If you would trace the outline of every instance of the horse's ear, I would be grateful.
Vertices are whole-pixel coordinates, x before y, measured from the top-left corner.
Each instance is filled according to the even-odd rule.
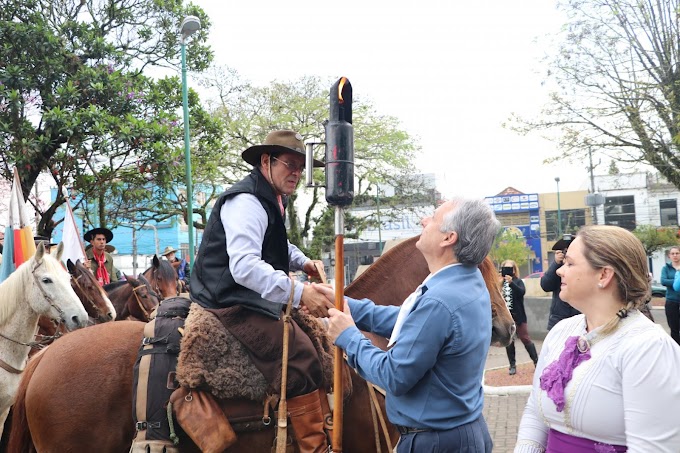
[[[56,258],[59,261],[61,261],[61,257],[63,253],[64,249],[64,244],[61,240],[57,247]]]
[[[153,267],[157,268],[160,267],[160,261],[157,255],[154,254],[153,261],[152,259]]]
[[[139,286],[140,286],[141,283],[136,279],[132,277],[127,277],[126,275],[126,280],[129,284],[135,288]]]
[[[76,271],[76,265],[70,260],[72,259],[67,259],[67,268],[70,274],[74,275]]]
[[[44,241],[43,243],[42,241],[38,244],[35,255],[35,260],[38,261],[42,259],[45,253]]]

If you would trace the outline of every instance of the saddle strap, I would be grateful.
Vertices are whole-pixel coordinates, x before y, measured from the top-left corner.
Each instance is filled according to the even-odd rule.
[[[326,273],[325,273],[323,265],[318,262],[314,261],[314,265],[320,277],[320,279],[323,284],[327,284],[328,283]]]
[[[376,451],[380,452],[379,430],[377,428],[375,418],[375,414],[377,414],[388,448],[387,452],[392,452],[393,448],[386,423],[378,402],[376,392],[376,388],[384,395],[384,391],[370,382],[366,381],[371,399],[372,416],[374,417],[374,425],[376,445]]]
[[[291,319],[291,313],[294,296],[295,279],[291,278],[291,289],[284,318],[283,335],[282,369],[281,388],[281,397],[279,403],[279,414],[277,426],[277,438],[276,453],[286,453],[287,431],[287,411],[286,396],[289,340],[289,330]]]

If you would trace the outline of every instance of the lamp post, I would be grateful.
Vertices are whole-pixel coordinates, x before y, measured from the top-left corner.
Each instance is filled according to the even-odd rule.
[[[180,31],[182,83],[183,115],[184,129],[184,151],[185,155],[187,210],[188,235],[189,247],[189,256],[187,260],[190,270],[194,260],[193,208],[193,193],[191,169],[190,142],[189,117],[188,108],[188,97],[186,59],[186,39],[201,28],[200,20],[195,16],[187,16],[182,22]]]
[[[558,177],[554,177],[555,181],[557,185],[557,211],[558,233],[558,238],[562,237],[561,213],[560,202],[560,195],[559,186],[560,178]]]
[[[379,252],[380,255],[382,255],[383,247],[382,243],[381,230],[380,204],[379,193],[379,187],[377,183],[376,184],[376,202],[377,212],[378,230]]]

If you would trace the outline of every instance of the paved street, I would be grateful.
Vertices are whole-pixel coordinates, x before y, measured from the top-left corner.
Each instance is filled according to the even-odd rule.
[[[515,443],[519,424],[529,392],[531,386],[516,386],[512,387],[485,387],[485,396],[484,416],[487,422],[494,444],[493,453],[512,453]],[[488,354],[485,368],[489,370],[501,367],[507,370],[508,362],[505,348],[491,347]],[[525,349],[517,339],[517,346],[516,351],[518,364],[523,363],[530,363],[531,361]],[[539,354],[543,341],[534,340]]]
[[[526,394],[512,394],[506,395],[486,394],[485,399],[484,416],[487,422],[494,444],[493,453],[512,453],[515,444],[519,423],[528,395]]]

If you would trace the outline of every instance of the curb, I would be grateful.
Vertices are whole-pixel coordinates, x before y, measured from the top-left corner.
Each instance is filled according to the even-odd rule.
[[[490,386],[483,384],[484,395],[489,395],[503,396],[512,395],[529,395],[532,389],[532,385],[503,386]],[[493,368],[485,369],[483,376],[482,383],[484,383],[484,377],[487,371],[491,371],[501,369],[506,369],[508,366],[500,366]]]

